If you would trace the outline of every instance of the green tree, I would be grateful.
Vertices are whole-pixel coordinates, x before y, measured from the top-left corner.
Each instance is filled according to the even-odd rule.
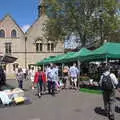
[[[116,0],[46,0],[46,2],[48,5],[48,10],[50,14],[46,29],[47,31],[46,33],[47,39],[56,41],[57,40],[64,40],[66,35],[67,36],[71,35],[71,33],[75,33],[80,39],[81,46],[85,46],[86,42],[94,40],[99,37],[101,43],[103,43],[103,40],[106,39],[108,40],[110,35],[117,30],[118,30],[119,25],[119,21],[118,16],[120,16],[116,14],[118,9],[120,9],[119,6],[119,5]]]
[[[105,9],[102,16],[103,22],[103,38],[109,41],[115,42],[120,40],[118,37],[117,39],[117,37],[119,34],[119,32],[118,32],[120,28],[120,21],[119,17],[120,19],[120,14],[118,14],[118,12],[120,9],[120,4],[118,4],[117,0],[105,0],[104,3],[104,9]],[[116,35],[116,38],[114,36]]]

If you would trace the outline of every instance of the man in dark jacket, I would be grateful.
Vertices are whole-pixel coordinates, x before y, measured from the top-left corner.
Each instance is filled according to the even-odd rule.
[[[2,67],[1,65],[0,67],[0,89],[1,87],[1,86],[6,84],[6,76]]]

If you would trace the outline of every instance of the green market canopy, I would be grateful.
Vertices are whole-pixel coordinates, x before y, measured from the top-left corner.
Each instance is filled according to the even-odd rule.
[[[37,66],[45,64],[44,65],[51,63],[61,63],[65,62],[64,59],[72,55],[73,53],[74,55],[74,52],[70,52],[68,53],[55,56],[51,56],[42,60],[42,61],[36,63]]]
[[[120,59],[120,43],[116,43],[108,42],[109,43],[105,43],[100,47],[95,50],[91,51],[85,48],[81,48],[80,51],[76,52],[68,52],[68,53],[55,56],[53,56],[46,58],[43,60],[37,63],[36,65],[39,65],[53,63],[63,63],[75,61],[79,60],[80,61],[99,61],[109,59]]]
[[[77,53],[76,51],[73,55],[66,58],[65,61],[74,61],[78,60],[83,61],[84,60],[84,56],[85,57],[91,53],[91,51],[86,48],[82,47],[84,48],[81,48]]]
[[[46,58],[41,61],[37,63],[36,64],[36,65],[40,65],[52,63],[63,63],[77,61],[79,58],[82,62],[83,57],[86,56],[91,53],[91,51],[85,48],[81,48],[81,50],[77,52],[70,52],[63,54],[52,57],[50,57]]]
[[[72,52],[68,52],[68,53],[55,56],[55,57],[47,61],[47,65],[49,63],[62,63],[66,62],[66,58],[70,58],[68,57],[71,56],[76,53]],[[68,62],[68,61],[67,60],[67,62]]]
[[[56,56],[51,56],[47,58],[46,58],[41,61],[36,63],[37,66],[44,65],[42,64],[47,64],[50,60],[54,58]]]
[[[61,63],[70,62],[66,59],[69,58],[75,54],[75,52],[69,52],[65,54],[58,58],[55,62],[57,63]]]
[[[50,63],[54,63],[58,62],[59,64],[59,59],[60,59],[66,54],[60,54],[62,55],[58,55],[54,57],[54,58],[49,61],[49,63],[52,62]]]
[[[116,43],[108,42],[106,43],[105,43],[99,48],[93,51],[88,55],[86,56],[84,60],[91,61],[99,61],[109,59],[120,59],[120,43]]]
[[[56,63],[59,59],[60,58],[65,54],[60,54],[62,55],[58,55],[48,59],[47,57],[47,61],[46,59],[43,63],[45,64],[54,63]]]

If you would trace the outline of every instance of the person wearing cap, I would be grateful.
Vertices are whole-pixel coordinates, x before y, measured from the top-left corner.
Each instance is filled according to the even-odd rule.
[[[103,89],[103,96],[104,108],[106,112],[107,117],[108,115],[109,120],[115,120],[115,113],[114,115],[115,109],[115,91],[116,87],[118,84],[118,80],[115,75],[114,73],[111,73],[110,68],[109,66],[105,66],[103,74],[101,75],[100,82],[99,82],[101,89],[102,87],[103,82],[102,84],[103,80],[103,79],[105,76],[109,76],[111,81],[113,85],[113,88],[111,90],[107,90]]]

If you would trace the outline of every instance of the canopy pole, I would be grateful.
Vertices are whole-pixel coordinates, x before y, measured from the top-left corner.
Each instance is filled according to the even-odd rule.
[[[43,63],[43,72],[45,69],[45,67]]]
[[[108,65],[108,59],[106,55],[106,65]]]
[[[78,68],[80,71],[80,62],[81,61],[77,60]]]
[[[80,78],[80,66],[81,64],[79,58],[77,61],[79,71],[78,76],[78,86],[79,88]]]
[[[63,80],[63,75],[64,63],[62,63],[62,78]]]

